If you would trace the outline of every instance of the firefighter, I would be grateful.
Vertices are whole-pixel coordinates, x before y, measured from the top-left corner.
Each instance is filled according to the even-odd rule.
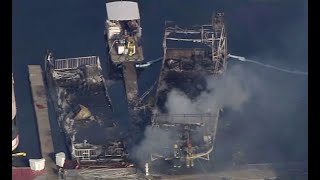
[[[127,47],[128,51],[128,55],[131,56],[132,56],[136,53],[134,52],[135,50],[135,46],[133,40],[129,40],[128,43]]]

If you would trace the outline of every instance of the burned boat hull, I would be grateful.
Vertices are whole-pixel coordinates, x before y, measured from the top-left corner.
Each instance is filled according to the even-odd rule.
[[[80,167],[105,167],[109,168],[114,167],[120,167],[125,168],[131,164],[127,161],[127,154],[121,133],[123,131],[116,120],[113,117],[113,111],[111,102],[102,72],[99,57],[95,56],[63,59],[54,59],[51,53],[46,56],[46,80],[51,100],[55,108],[60,127],[65,134],[68,148],[71,156],[71,160],[77,162]]]
[[[153,108],[152,127],[156,131],[161,130],[168,134],[170,141],[160,145],[164,148],[155,148],[151,154],[151,161],[161,160],[171,160],[174,167],[179,167],[183,166],[190,167],[194,166],[194,160],[199,159],[209,160],[214,148],[220,109],[223,107],[200,109],[195,105],[191,107],[188,105],[197,101],[198,98],[209,91],[207,80],[208,78],[217,78],[221,77],[226,69],[227,51],[226,36],[222,13],[218,13],[213,18],[212,25],[204,25],[190,29],[182,28],[172,23],[166,23],[164,39],[164,54],[163,63],[156,94],[156,101]],[[176,97],[180,98],[177,102],[173,102]]]

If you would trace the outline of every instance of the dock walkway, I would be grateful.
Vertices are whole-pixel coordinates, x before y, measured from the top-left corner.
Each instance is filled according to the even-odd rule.
[[[137,101],[138,93],[137,76],[137,75],[134,62],[124,62],[123,65],[123,74],[125,86],[127,98],[128,104],[131,105],[133,104],[136,99]]]
[[[31,88],[34,107],[38,130],[40,142],[42,158],[46,159],[45,160],[45,169],[48,179],[57,179],[57,176],[55,172],[56,167],[55,163],[53,159],[54,150],[49,119],[47,101],[46,89],[45,88],[43,78],[41,67],[40,65],[28,65],[29,75],[29,79]]]

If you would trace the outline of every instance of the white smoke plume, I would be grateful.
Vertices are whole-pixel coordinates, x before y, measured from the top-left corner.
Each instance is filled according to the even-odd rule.
[[[239,65],[231,67],[225,75],[219,79],[209,76],[206,79],[207,85],[200,95],[194,99],[190,99],[185,93],[177,89],[172,89],[168,94],[167,102],[165,104],[169,114],[188,114],[211,113],[216,113],[220,108],[225,107],[241,112],[243,106],[251,96],[253,90],[252,86],[259,85],[259,80],[250,73],[246,71],[245,67]],[[150,152],[159,150],[166,146],[170,146],[174,141],[173,136],[174,132],[170,132],[166,130],[157,128],[147,127],[144,134],[144,138],[140,144],[133,149],[133,153],[136,159],[140,162],[145,162],[150,159]]]
[[[150,161],[151,152],[156,152],[164,149],[162,148],[165,147],[172,147],[169,145],[172,145],[175,141],[173,137],[174,137],[174,132],[172,131],[167,130],[158,128],[152,128],[151,126],[147,126],[145,130],[143,139],[139,144],[138,146],[134,146],[134,147],[131,151],[131,156],[132,154],[134,158],[140,166],[143,166],[146,162]]]
[[[250,97],[253,86],[258,86],[259,80],[248,72],[241,66],[233,66],[222,78],[218,79],[212,76],[208,76],[206,79],[207,85],[207,89],[201,93],[198,97],[192,100],[185,94],[177,89],[174,89],[168,93],[168,98],[166,103],[166,107],[170,115],[171,114],[187,114],[212,113],[216,112],[220,108],[226,107],[236,111],[241,111],[243,105]]]

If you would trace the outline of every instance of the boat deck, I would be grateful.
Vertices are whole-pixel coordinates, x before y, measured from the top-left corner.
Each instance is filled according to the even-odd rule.
[[[70,132],[72,135],[72,131],[76,131],[75,138],[75,143],[82,143],[85,139],[92,144],[104,144],[108,141],[116,140],[115,134],[118,130],[117,123],[112,116],[112,110],[108,104],[108,100],[103,89],[103,85],[102,85],[89,90],[84,88],[68,89],[65,91],[68,97],[70,97],[68,100],[68,105],[73,109],[77,109],[80,105],[86,109],[91,114],[90,117],[78,118],[75,117],[78,114],[74,114],[74,118],[73,124],[70,128],[69,134]],[[67,123],[68,119],[65,119],[65,126],[68,127]],[[60,95],[61,101],[64,96]],[[93,132],[100,132],[98,133],[91,133]]]
[[[117,122],[112,116],[113,113],[111,104],[102,75],[101,77],[99,71],[96,66],[85,66],[80,68],[69,70],[57,71],[55,72],[61,75],[65,75],[60,78],[54,78],[54,85],[57,90],[57,104],[59,109],[61,109],[60,120],[67,132],[69,136],[75,135],[74,143],[81,143],[85,140],[92,144],[104,144],[109,141],[115,140],[120,137],[115,135],[119,133]],[[68,77],[74,77],[73,79],[69,79]],[[91,133],[93,132],[100,132],[98,133]]]
[[[55,107],[61,128],[64,130],[69,150],[73,160],[79,158],[81,165],[95,166],[98,164],[105,167],[114,161],[121,162],[125,161],[127,154],[124,139],[127,134],[127,128],[120,125],[120,121],[116,119],[111,101],[105,80],[103,76],[99,60],[95,63],[83,63],[72,68],[56,69],[52,68],[47,72],[48,85],[51,90],[50,95]],[[78,58],[81,63],[83,58]],[[69,61],[71,58],[62,60]]]
[[[164,149],[158,150],[154,150],[151,157],[152,161],[164,157],[168,159],[176,156],[181,159],[178,161],[174,161],[174,166],[180,166],[183,161],[187,167],[194,166],[194,159],[200,158],[208,160],[213,149],[216,135],[220,109],[209,105],[208,98],[204,96],[212,90],[207,81],[208,77],[216,78],[213,72],[214,63],[210,58],[210,54],[208,50],[203,48],[169,48],[166,49],[156,94],[156,101],[154,111],[152,118],[152,125],[161,129],[169,132],[170,140],[168,144],[163,145]],[[171,153],[166,153],[166,149],[177,146],[178,155]],[[191,160],[184,160],[189,158]]]
[[[159,79],[159,82],[157,90],[157,106],[159,107],[160,113],[169,113],[166,107],[166,103],[169,97],[171,91],[175,91],[183,93],[185,97],[191,100],[196,98],[203,92],[207,89],[207,85],[206,78],[213,75],[212,70],[214,65],[208,56],[208,54],[205,49],[197,48],[173,48],[169,49],[166,49],[166,54],[164,60],[164,62]],[[194,111],[190,110],[185,110],[184,112],[180,111],[174,112],[171,113],[180,114],[200,114],[205,112]]]
[[[108,42],[109,48],[109,52],[111,59],[111,61],[115,64],[120,64],[126,62],[142,62],[144,59],[143,53],[143,49],[142,46],[137,43],[137,41],[133,41],[135,42],[136,52],[134,55],[130,56],[125,54],[121,54],[119,55],[114,47],[112,47],[113,41],[112,43],[110,39]]]
[[[42,157],[45,159],[45,170],[49,179],[55,179],[56,177],[54,170],[57,168],[54,162],[53,157],[54,150],[52,138],[48,112],[47,99],[46,90],[44,85],[41,67],[40,65],[28,65],[29,73],[29,77],[32,94],[33,101],[36,118],[41,148]]]

